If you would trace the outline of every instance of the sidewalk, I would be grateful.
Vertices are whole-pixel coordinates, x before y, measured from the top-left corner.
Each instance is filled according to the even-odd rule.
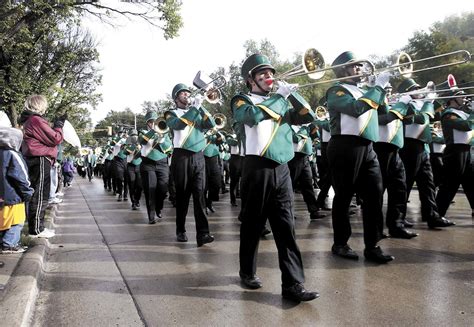
[[[37,295],[39,290],[38,283],[40,279],[48,249],[49,240],[28,237],[29,243],[29,248],[24,254],[18,254],[0,255],[0,260],[6,263],[0,270],[0,326],[23,326],[27,325],[33,311]],[[47,208],[45,218],[46,226],[53,229],[57,204]]]
[[[391,264],[379,266],[361,259],[356,262],[338,259],[331,254],[332,227],[330,218],[309,222],[306,206],[300,194],[295,195],[296,233],[305,266],[306,286],[320,292],[321,299],[296,306],[281,299],[280,273],[273,236],[260,240],[258,274],[264,282],[263,289],[252,291],[241,288],[238,276],[239,223],[236,218],[239,208],[231,207],[227,194],[215,205],[217,212],[209,216],[209,222],[216,239],[214,243],[197,249],[195,241],[194,224],[191,213],[188,221],[189,243],[178,243],[175,239],[175,209],[166,201],[162,222],[148,226],[145,210],[131,211],[129,203],[120,202],[95,179],[92,183],[77,177],[74,185],[65,192],[64,201],[48,214],[56,234],[50,241],[34,239],[34,245],[24,255],[2,256],[7,265],[0,269],[1,281],[7,284],[5,290],[0,290],[0,326],[88,326],[223,325],[248,326],[264,325],[333,326],[361,325],[368,326],[424,326],[443,325],[470,326],[474,315],[472,270],[474,259],[472,239],[474,227],[469,205],[464,195],[458,196],[449,213],[458,225],[443,231],[429,230],[420,219],[418,192],[414,192],[409,205],[409,213],[416,223],[414,229],[421,235],[413,240],[386,239],[381,242],[383,249],[397,257]],[[352,217],[353,231],[351,246],[361,254],[363,247],[362,223],[359,213]]]

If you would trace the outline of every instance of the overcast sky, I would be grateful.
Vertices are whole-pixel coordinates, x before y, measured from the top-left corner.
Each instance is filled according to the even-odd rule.
[[[371,54],[387,55],[406,44],[415,31],[426,30],[435,22],[443,20],[447,16],[474,10],[474,1],[467,0],[433,1],[410,1],[406,0],[390,1],[361,0],[357,1],[275,0],[183,0],[181,13],[184,25],[175,39],[165,41],[161,30],[143,22],[120,20],[120,27],[111,27],[95,21],[86,20],[84,24],[99,43],[100,66],[104,84],[98,89],[103,95],[103,101],[91,116],[94,122],[104,118],[109,110],[122,110],[128,107],[138,114],[144,101],[154,101],[165,98],[171,91],[174,85],[181,82],[191,85],[193,78],[198,71],[212,72],[218,67],[228,67],[232,62],[239,63],[245,55],[243,45],[246,40],[252,39],[257,41],[268,39],[279,51],[280,59],[292,59],[295,53],[301,53],[310,48],[316,48],[322,53],[327,63],[331,63],[338,54],[350,49],[363,58]],[[118,0],[102,0],[102,3],[118,3]]]

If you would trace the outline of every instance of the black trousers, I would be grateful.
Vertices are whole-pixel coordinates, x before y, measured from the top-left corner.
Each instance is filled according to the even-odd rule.
[[[103,168],[103,172],[102,177],[103,175],[104,188],[111,190],[112,188],[112,179],[111,164],[111,160],[105,160]]]
[[[356,191],[362,199],[362,213],[364,233],[364,243],[367,248],[374,247],[381,238],[380,227],[383,223],[382,202],[382,177],[379,164],[372,142],[357,136],[343,135],[333,136],[329,142],[327,151],[329,166],[331,170],[332,182],[335,193],[332,210],[332,218],[334,234],[334,244],[339,245],[346,245],[352,233],[349,217],[349,209],[352,197]]]
[[[93,174],[94,168],[91,164],[87,164],[86,168],[88,180],[91,181]]]
[[[28,205],[27,215],[28,221],[29,235],[35,235],[40,234],[44,229],[44,221],[45,211],[48,205],[48,201],[50,192],[50,179],[51,161],[45,157],[25,157],[28,168],[29,179],[34,192],[32,197]]]
[[[129,163],[127,165],[126,177],[127,183],[129,187],[130,201],[131,199],[132,204],[138,204],[140,200],[142,191],[142,183],[140,171],[140,166]]]
[[[206,172],[205,174],[205,162],[203,152],[194,152],[179,148],[175,148],[172,157],[171,168],[174,179],[176,191],[176,233],[182,233],[186,232],[185,226],[186,218],[188,211],[190,197],[193,196],[194,215],[196,226],[197,236],[209,233],[209,227],[207,217],[204,210],[205,206],[204,195]]]
[[[232,154],[229,160],[230,185],[230,197],[231,203],[236,203],[236,190],[238,189],[240,182],[241,177],[242,169],[243,156]]]
[[[295,239],[293,208],[293,192],[291,181],[290,172],[286,164],[279,164],[271,160],[257,156],[246,156],[243,161],[241,186],[242,192],[241,228],[240,233],[240,248],[239,255],[241,272],[248,275],[256,274],[258,245],[262,231],[268,218],[272,230],[277,248],[283,287],[289,287],[295,284],[304,282],[304,275],[301,255]]]
[[[149,220],[153,220],[155,216],[160,214],[163,207],[164,200],[166,197],[168,186],[169,174],[168,159],[166,158],[156,161],[151,160],[145,157],[142,157],[142,162],[140,165],[140,171],[143,188],[145,196],[147,211]]]
[[[400,151],[400,156],[404,164],[406,173],[407,200],[409,196],[414,183],[416,181],[419,194],[419,198],[421,203],[421,213],[423,221],[429,221],[440,217],[435,199],[435,189],[431,164],[429,159],[429,155],[425,150],[424,142],[410,138],[405,138],[404,142],[404,146]]]
[[[317,204],[313,186],[312,174],[308,155],[301,153],[295,153],[295,157],[288,162],[293,189],[294,189],[296,184],[298,184],[305,203],[306,203],[308,211],[311,213],[315,213],[319,210]]]
[[[435,188],[439,187],[442,182],[444,178],[443,173],[444,175],[443,160],[443,154],[441,153],[430,153],[430,162],[432,167],[433,177]]]
[[[221,181],[221,168],[219,164],[219,155],[212,157],[205,157],[206,175],[205,196],[206,200],[206,204],[208,207],[211,206],[213,201],[219,201],[219,193]]]
[[[329,169],[328,156],[327,154],[328,142],[323,142],[325,143],[321,143],[321,153],[320,160],[317,160],[318,171],[320,178],[318,182],[319,187],[320,191],[317,198],[317,204],[319,208],[323,208],[331,185],[331,170]]]
[[[471,207],[474,208],[474,173],[471,161],[470,146],[463,144],[451,144],[446,146],[443,156],[444,170],[445,179],[441,184],[436,198],[436,202],[441,216],[445,215],[460,185],[462,185],[465,194]]]
[[[389,231],[394,229],[403,227],[402,220],[406,216],[407,204],[406,179],[405,170],[403,163],[399,156],[398,152],[399,148],[392,144],[380,142],[374,144],[374,149],[377,155],[381,170],[383,182],[383,192],[387,189],[388,196],[386,220],[386,225]],[[380,231],[383,232],[383,226],[382,224]]]
[[[128,191],[128,186],[125,179],[125,172],[127,168],[127,166],[126,159],[123,159],[117,156],[112,160],[111,165],[113,180],[114,183],[115,181],[115,189],[116,193],[120,195],[120,196],[127,197]]]

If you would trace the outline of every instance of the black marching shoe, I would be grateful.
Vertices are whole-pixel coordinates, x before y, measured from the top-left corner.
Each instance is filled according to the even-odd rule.
[[[210,206],[207,206],[207,208],[210,212],[215,213],[215,209],[212,205],[208,205]]]
[[[126,196],[124,196],[123,199],[123,201],[128,201],[128,197]]]
[[[161,221],[163,219],[162,216],[161,211],[157,213],[156,212],[156,217],[157,221]]]
[[[392,238],[409,239],[419,236],[417,235],[419,234],[408,230],[407,229],[402,227],[397,227],[399,228],[396,228],[389,230],[389,233]]]
[[[186,233],[177,233],[177,237],[176,237],[178,242],[188,242],[188,239]]]
[[[319,211],[314,212],[310,213],[310,219],[313,220],[320,219],[326,217],[326,214],[323,213]]]
[[[358,254],[347,245],[335,245],[335,243],[332,247],[332,250],[331,250],[333,254],[344,258],[354,260],[358,260],[359,258]]]
[[[290,300],[296,302],[302,302],[311,301],[319,297],[319,293],[306,290],[302,284],[296,284],[288,288],[282,287],[282,297],[288,300]]]
[[[118,202],[121,202],[122,201],[122,197],[120,194],[117,199]]]
[[[252,275],[247,275],[240,272],[239,271],[240,280],[241,278],[241,283],[246,287],[250,289],[258,289],[262,287],[263,285],[260,279],[260,278],[255,275],[251,276]]]
[[[414,225],[415,224],[411,221],[407,219],[402,219],[401,223],[407,228],[412,228]]]
[[[384,264],[394,260],[394,256],[388,255],[383,253],[382,249],[378,246],[368,249],[367,247],[364,251],[364,255],[366,259],[366,260],[371,261],[377,263]]]
[[[205,244],[210,243],[212,243],[214,241],[214,237],[210,234],[205,234],[197,236],[197,246],[200,247]]]
[[[431,230],[432,229],[439,227],[447,227],[455,225],[455,223],[443,217],[441,217],[439,218],[430,220],[429,222],[428,220],[428,226]]]
[[[132,203],[131,209],[134,210],[138,210],[138,209],[135,203]]]
[[[231,202],[231,206],[236,207],[239,205],[235,202]]]
[[[147,223],[152,224],[156,224],[156,220],[153,216],[153,218],[149,218],[149,222]]]
[[[271,230],[266,227],[264,227],[261,233],[261,237],[265,237],[267,235],[271,234]]]
[[[221,194],[225,194],[229,192],[230,191],[226,189],[222,189]]]

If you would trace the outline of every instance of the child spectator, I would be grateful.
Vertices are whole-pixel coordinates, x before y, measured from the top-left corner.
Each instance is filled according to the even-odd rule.
[[[63,179],[64,187],[68,187],[70,186],[74,176],[73,175],[75,169],[74,165],[73,160],[72,158],[67,158],[65,162],[64,161],[62,169],[63,175]]]
[[[18,152],[22,143],[23,135],[21,131],[17,129],[8,127],[0,127],[0,234],[2,237],[2,253],[21,253],[26,250],[19,244],[21,232],[26,216],[25,202],[28,202],[35,191],[30,186],[26,164],[21,154]]]

